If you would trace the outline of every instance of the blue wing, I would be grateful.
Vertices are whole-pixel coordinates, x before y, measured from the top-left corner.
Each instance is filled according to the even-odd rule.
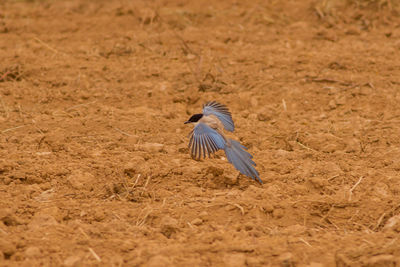
[[[221,121],[224,126],[225,130],[232,132],[234,131],[234,122],[233,122],[231,114],[226,106],[215,101],[211,101],[203,105],[203,114],[208,116],[209,115],[214,115]]]
[[[245,175],[253,179],[257,179],[262,185],[262,180],[260,179],[258,171],[255,169],[256,163],[251,159],[253,158],[251,154],[247,152],[247,148],[242,145],[238,142],[234,140],[230,140],[230,145],[225,146],[225,152],[227,156],[229,162],[233,164],[235,168]]]
[[[202,157],[204,158],[208,155],[213,154],[220,149],[224,149],[225,145],[225,140],[218,132],[207,125],[203,123],[198,123],[193,130],[190,135],[189,148],[192,158],[199,159]]]

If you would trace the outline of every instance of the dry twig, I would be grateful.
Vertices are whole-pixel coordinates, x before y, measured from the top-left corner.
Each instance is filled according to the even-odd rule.
[[[92,248],[88,248],[88,249],[94,257],[98,262],[101,262],[101,259],[95,252]]]
[[[355,189],[361,182],[364,177],[362,175],[359,179],[353,186],[349,191],[349,201],[351,201],[352,195],[352,193]]]

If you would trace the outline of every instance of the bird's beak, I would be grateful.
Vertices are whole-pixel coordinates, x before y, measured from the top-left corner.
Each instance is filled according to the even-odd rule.
[[[186,121],[186,122],[183,123],[185,124],[192,123],[190,121]]]

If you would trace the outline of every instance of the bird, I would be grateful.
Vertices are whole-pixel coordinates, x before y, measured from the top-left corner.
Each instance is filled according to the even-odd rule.
[[[203,106],[202,113],[192,115],[184,124],[194,124],[194,128],[189,135],[189,148],[190,154],[193,159],[199,160],[208,156],[213,155],[219,150],[224,150],[228,161],[242,174],[256,180],[261,184],[263,183],[259,176],[259,172],[255,169],[256,163],[252,160],[253,156],[248,152],[246,147],[236,140],[230,139],[224,134],[224,131],[233,132],[235,128],[231,113],[226,106],[215,101],[208,101]]]

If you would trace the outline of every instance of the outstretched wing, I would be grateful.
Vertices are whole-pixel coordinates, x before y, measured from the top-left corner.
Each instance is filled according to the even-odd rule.
[[[257,179],[262,185],[262,180],[260,179],[258,171],[255,169],[256,163],[252,160],[253,156],[247,152],[247,148],[242,145],[238,142],[234,140],[230,140],[230,145],[225,146],[225,152],[227,156],[229,162],[233,164],[235,168],[245,175],[253,179]]]
[[[233,122],[231,114],[226,106],[215,101],[211,101],[203,105],[203,114],[206,115],[214,115],[221,121],[224,126],[225,130],[232,132],[234,131],[234,122]]]
[[[213,154],[220,149],[224,149],[225,145],[225,139],[218,132],[207,125],[203,123],[198,123],[192,131],[190,135],[189,148],[192,158],[199,159],[202,157],[204,158],[208,155]]]

